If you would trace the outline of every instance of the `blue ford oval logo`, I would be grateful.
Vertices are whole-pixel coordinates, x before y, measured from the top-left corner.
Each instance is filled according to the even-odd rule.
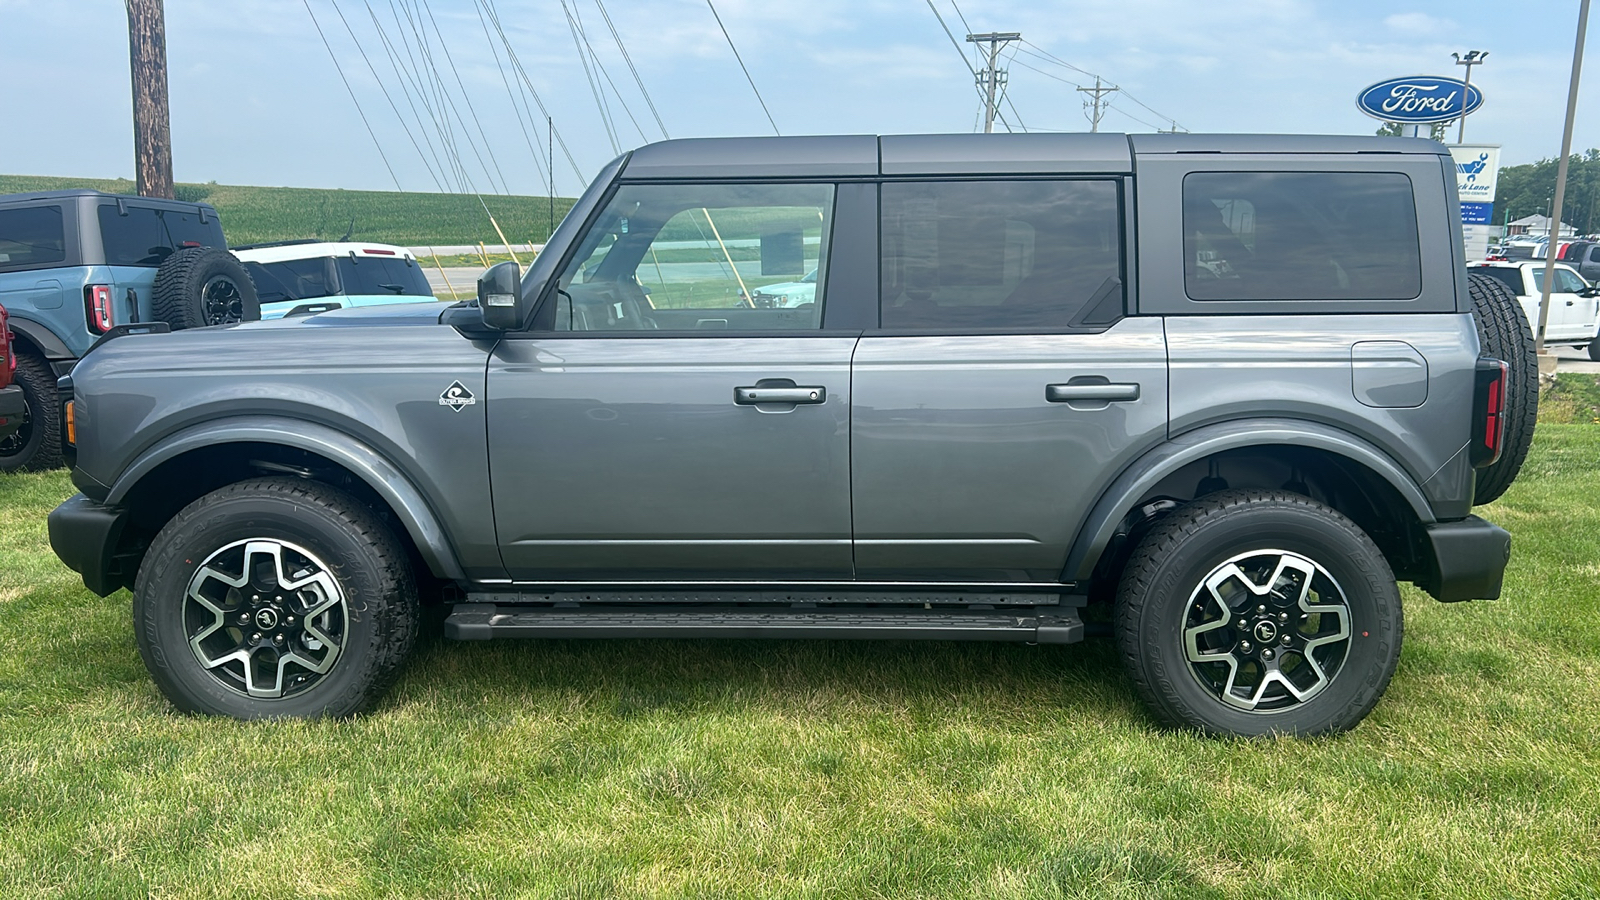
[[[1368,115],[1384,121],[1415,124],[1449,121],[1474,112],[1483,102],[1483,93],[1477,88],[1457,79],[1435,76],[1412,76],[1381,81],[1366,88],[1357,96],[1357,106]]]

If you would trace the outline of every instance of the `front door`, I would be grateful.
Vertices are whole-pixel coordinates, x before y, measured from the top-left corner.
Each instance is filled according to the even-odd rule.
[[[881,328],[863,337],[855,358],[851,424],[857,576],[863,580],[1058,581],[1075,532],[1115,471],[1164,437],[1167,412],[1166,350],[1160,318],[1124,318],[1121,188],[1116,180],[888,182],[883,186]]]
[[[534,331],[507,337],[496,349],[488,368],[489,439],[496,522],[503,559],[512,578],[526,581],[647,580],[655,584],[706,579],[848,579],[851,575],[849,460],[850,361],[858,335],[823,331],[822,312],[829,299],[828,246],[835,188],[827,184],[747,185],[625,185],[617,193],[567,265]]]

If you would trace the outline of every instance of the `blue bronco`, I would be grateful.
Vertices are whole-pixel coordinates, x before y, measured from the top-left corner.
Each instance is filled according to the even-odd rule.
[[[16,380],[25,401],[21,428],[0,442],[0,471],[53,468],[62,465],[56,378],[67,373],[97,340],[117,326],[162,322],[173,330],[259,319],[255,290],[246,271],[228,251],[217,212],[207,204],[108,194],[88,189],[0,195],[0,305],[7,307],[16,341]]]

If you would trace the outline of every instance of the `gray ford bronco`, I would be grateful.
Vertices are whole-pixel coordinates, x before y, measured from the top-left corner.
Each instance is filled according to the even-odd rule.
[[[1395,669],[1402,638],[1401,579],[1444,601],[1497,598],[1511,545],[1508,533],[1471,513],[1514,479],[1532,430],[1537,381],[1521,307],[1493,280],[1468,280],[1450,156],[1435,142],[1391,138],[1030,134],[677,140],[641,147],[606,166],[523,276],[511,262],[485,273],[476,302],[362,309],[105,341],[63,382],[76,495],[49,516],[53,548],[97,595],[131,587],[137,644],[159,688],[181,710],[245,717],[349,715],[369,706],[396,677],[420,625],[419,596],[443,598],[449,638],[660,637],[893,638],[1075,642],[1101,606],[1134,682],[1161,720],[1217,734],[1316,734],[1352,728],[1373,708]],[[761,302],[766,285],[794,285],[814,272],[814,292],[791,303]]]

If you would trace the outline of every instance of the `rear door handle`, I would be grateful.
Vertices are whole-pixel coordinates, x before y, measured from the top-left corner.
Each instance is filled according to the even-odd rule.
[[[779,386],[769,387],[757,386],[735,387],[735,402],[740,405],[773,404],[783,403],[798,404],[820,404],[826,401],[826,391],[824,386]]]
[[[1050,384],[1045,387],[1046,401],[1053,402],[1101,401],[1112,402],[1138,401],[1140,395],[1140,385],[1136,383],[1080,383],[1078,384]]]

